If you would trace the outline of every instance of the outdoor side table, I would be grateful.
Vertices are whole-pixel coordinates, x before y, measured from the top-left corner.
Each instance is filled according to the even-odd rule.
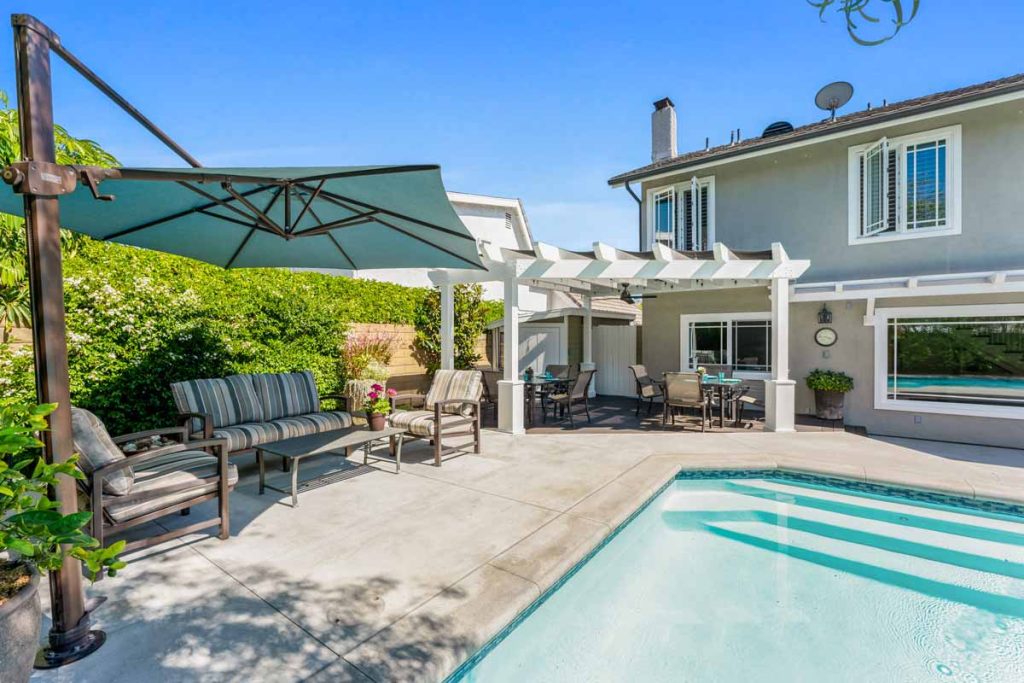
[[[300,461],[307,457],[324,454],[332,454],[344,456],[351,453],[356,448],[362,448],[364,465],[371,457],[375,460],[391,460],[373,454],[372,449],[374,444],[386,440],[394,448],[396,468],[396,474],[400,471],[401,453],[405,430],[389,426],[382,430],[374,431],[364,428],[350,428],[291,438],[258,446],[256,452],[259,474],[259,494],[263,494],[267,489],[290,494],[292,499],[292,507],[297,507],[298,502],[297,497],[301,485],[313,483],[316,479],[300,482],[298,478]],[[265,471],[265,457],[267,453],[281,457],[282,461],[290,465],[291,475],[291,489],[283,489],[267,483]]]

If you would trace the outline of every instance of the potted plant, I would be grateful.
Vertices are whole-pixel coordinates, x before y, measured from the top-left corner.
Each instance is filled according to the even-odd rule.
[[[387,415],[391,412],[391,404],[389,399],[398,394],[394,389],[385,389],[383,385],[376,383],[370,387],[363,401],[363,406],[365,410],[370,430],[379,432],[385,428]]]
[[[370,334],[365,333],[349,335],[342,350],[342,366],[346,380],[344,393],[349,399],[349,409],[354,411],[365,407],[362,403],[372,385],[377,384],[384,386],[389,378],[389,365],[391,361],[394,341],[391,336],[384,334]]]
[[[59,504],[48,496],[60,477],[85,478],[76,466],[74,457],[63,463],[47,464],[37,451],[42,445],[35,435],[48,427],[46,417],[56,405],[26,406],[5,398],[0,401],[0,681],[24,682],[29,680],[38,645],[41,611],[38,589],[40,573],[60,568],[65,557],[70,555],[83,561],[94,580],[102,570],[112,577],[125,564],[116,558],[125,546],[123,540],[103,550],[97,540],[82,531],[92,517],[86,510],[63,516],[57,509]]]
[[[842,420],[844,416],[844,400],[845,394],[855,388],[853,378],[843,372],[823,369],[815,369],[806,377],[806,386],[815,391],[815,414],[819,419],[836,420]]]

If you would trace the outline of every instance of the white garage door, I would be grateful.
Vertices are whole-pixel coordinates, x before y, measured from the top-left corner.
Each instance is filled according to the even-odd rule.
[[[614,396],[635,396],[635,379],[628,367],[636,362],[636,327],[624,325],[607,325],[593,327],[593,355],[597,370],[594,380],[595,389],[599,395]]]

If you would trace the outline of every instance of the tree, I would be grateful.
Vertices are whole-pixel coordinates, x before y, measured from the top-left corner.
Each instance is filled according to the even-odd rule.
[[[0,214],[0,342],[6,343],[14,326],[25,327],[32,322],[27,279],[26,238],[23,219],[7,214]],[[56,161],[60,164],[77,164],[101,166],[117,166],[117,160],[92,140],[75,138],[60,126],[55,126]],[[5,167],[20,158],[20,141],[17,109],[10,107],[7,93],[0,89],[0,167]],[[74,253],[80,246],[84,237],[67,231],[62,231],[61,238],[65,253]]]
[[[482,300],[482,287],[477,284],[460,284],[454,286],[454,313],[455,323],[454,358],[456,369],[471,369],[481,356],[475,353],[476,342],[490,320],[492,307]],[[435,287],[417,309],[415,321],[416,335],[416,349],[421,363],[433,374],[440,366],[440,291]]]
[[[844,15],[848,33],[853,41],[861,45],[868,46],[880,45],[894,37],[902,28],[913,20],[919,10],[920,0],[877,0],[873,6],[881,9],[883,14],[890,16],[891,27],[881,27],[882,19],[878,14],[868,12],[873,0],[807,0],[809,4],[819,10],[819,18],[824,21],[826,11],[833,7]],[[864,35],[865,28],[860,22],[876,27],[870,31],[877,34],[870,37]]]

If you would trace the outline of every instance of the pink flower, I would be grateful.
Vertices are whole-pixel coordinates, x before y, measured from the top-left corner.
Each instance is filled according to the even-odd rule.
[[[384,387],[380,384],[376,383],[371,386],[372,391],[378,392],[383,391]]]
[[[376,391],[372,391],[368,393],[368,398],[372,400],[377,400],[379,397],[379,393]]]
[[[387,394],[389,397],[393,397],[397,396],[397,392],[394,388],[391,388],[387,389]]]

